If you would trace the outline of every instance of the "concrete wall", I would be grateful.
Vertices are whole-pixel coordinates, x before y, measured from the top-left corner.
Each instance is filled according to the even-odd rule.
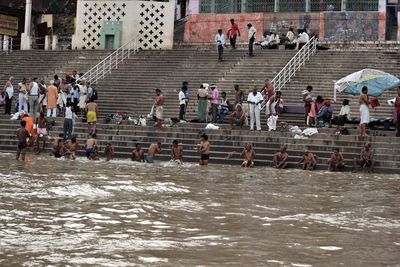
[[[102,26],[104,21],[118,21],[122,22],[122,44],[124,44],[140,34],[140,45],[142,49],[171,49],[173,45],[174,21],[175,1],[165,2],[157,2],[130,0],[116,1],[107,1],[99,0],[95,1],[87,0],[78,0],[76,26],[76,34],[73,36],[72,49],[100,49],[100,39]]]
[[[211,42],[213,41],[218,28],[223,28],[225,35],[230,27],[230,19],[234,18],[243,34],[239,37],[238,41],[247,41],[247,34],[248,30],[246,25],[249,23],[253,24],[257,30],[257,39],[261,38],[264,31],[269,31],[273,30],[279,33],[286,33],[290,26],[295,29],[306,28],[314,32],[319,32],[320,20],[320,13],[238,13],[236,14],[197,14],[191,15],[185,27],[185,42]]]
[[[323,25],[320,31],[320,39],[325,41],[336,42],[340,42],[345,41],[349,42],[356,41],[379,41],[379,16],[378,12],[327,12],[322,14],[321,22]]]
[[[294,30],[306,28],[312,33],[318,34],[321,41],[339,42],[344,41],[385,41],[385,29],[386,17],[384,12],[381,11],[377,12],[332,12],[310,13],[248,13],[226,14],[191,14],[185,28],[184,41],[192,43],[203,42],[213,42],[217,29],[223,28],[225,35],[230,27],[230,19],[234,18],[243,34],[238,41],[247,41],[247,23],[251,23],[257,28],[257,39],[260,39],[264,31],[276,30],[279,33],[285,33],[289,27],[293,27]]]

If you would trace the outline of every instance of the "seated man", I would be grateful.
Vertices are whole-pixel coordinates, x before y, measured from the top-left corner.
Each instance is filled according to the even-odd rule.
[[[303,165],[303,170],[308,170],[310,171],[315,170],[317,164],[316,159],[313,153],[308,150],[305,150],[301,160],[298,162]]]
[[[282,169],[286,168],[287,164],[288,157],[287,148],[288,147],[284,146],[278,152],[274,154],[273,161],[273,167],[278,169]]]
[[[253,151],[252,146],[251,144],[247,144],[244,149],[241,155],[244,157],[244,161],[241,166],[246,168],[250,168],[254,166],[254,162],[255,154],[254,149]]]
[[[342,126],[350,121],[350,110],[349,101],[348,99],[344,99],[343,102],[339,115],[334,117],[332,120],[333,123],[339,126]]]
[[[317,116],[316,122],[316,126],[319,127],[319,123],[321,120],[325,123],[328,123],[330,126],[333,112],[333,107],[331,104],[329,99],[326,99],[324,102],[323,106],[320,109]]]
[[[244,125],[245,121],[245,114],[243,110],[242,111],[242,107],[239,103],[238,105],[236,105],[235,111],[231,114],[227,116],[227,117],[230,122],[232,126],[238,126],[242,127]]]
[[[328,170],[331,171],[337,171],[344,168],[344,158],[342,154],[341,152],[340,154],[339,148],[334,148],[331,158],[328,162]]]
[[[181,145],[180,145],[178,140],[174,140],[172,144],[171,151],[171,160],[179,165],[183,164],[183,160],[182,162],[183,156],[183,149]]]
[[[375,150],[371,149],[371,144],[367,142],[361,152],[360,157],[359,159],[355,158],[353,162],[354,162],[354,171],[355,171],[359,168],[357,167],[365,168],[369,168],[368,172],[372,171],[374,163],[374,158],[373,160],[374,155],[374,151]]]
[[[53,153],[54,157],[59,158],[63,157],[65,154],[65,149],[64,144],[62,138],[55,138],[53,142],[53,146],[52,155]]]
[[[269,43],[270,43],[272,39],[271,40],[271,35],[270,35],[266,32],[264,32],[263,37],[260,43],[256,44],[256,45],[260,45],[262,49],[265,49],[269,47]]]
[[[223,123],[225,116],[229,113],[229,109],[230,103],[228,99],[227,98],[226,92],[223,91],[221,94],[220,104],[218,114],[218,121],[219,123]]]

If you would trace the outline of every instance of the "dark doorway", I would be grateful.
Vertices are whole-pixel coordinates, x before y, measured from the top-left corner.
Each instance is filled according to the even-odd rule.
[[[393,3],[389,3],[389,1],[388,0],[386,11],[386,38],[384,38],[388,41],[395,41],[397,40],[398,22],[398,17],[397,19],[398,11],[398,4]]]

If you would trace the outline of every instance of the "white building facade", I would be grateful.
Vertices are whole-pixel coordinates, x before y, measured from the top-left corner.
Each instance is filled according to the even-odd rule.
[[[76,22],[75,34],[72,39],[72,49],[115,49],[138,36],[138,43],[140,48],[145,49],[172,49],[173,45],[174,24],[175,10],[175,1],[164,2],[152,1],[124,0],[116,0],[112,1],[100,0],[78,0]]]

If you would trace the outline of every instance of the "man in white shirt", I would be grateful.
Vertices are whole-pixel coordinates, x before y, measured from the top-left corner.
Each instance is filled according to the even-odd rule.
[[[36,119],[37,113],[39,109],[39,86],[37,82],[37,78],[34,78],[30,80],[29,89],[29,112],[35,123]]]
[[[224,33],[223,35],[222,29],[218,29],[218,32],[215,37],[215,42],[217,43],[217,47],[219,60],[220,62],[223,61],[223,55],[225,40]]]
[[[300,30],[298,41],[299,45],[299,49],[301,49],[309,40],[310,39],[306,29],[302,30]]]
[[[250,57],[253,56],[253,47],[256,35],[256,29],[252,26],[253,25],[249,23],[247,26],[249,30],[248,36],[249,42],[249,48],[248,46],[249,51],[249,55]]]
[[[179,117],[179,118],[181,121],[184,120],[185,113],[186,107],[185,109],[186,104],[186,100],[185,93],[184,94],[185,87],[182,87],[182,88],[178,95],[180,108]]]
[[[254,130],[254,122],[256,122],[256,127],[258,131],[261,130],[260,114],[261,108],[261,104],[264,100],[262,94],[256,90],[258,88],[254,88],[252,92],[248,95],[247,101],[249,105],[250,117],[250,130]]]
[[[71,103],[69,102],[67,102],[65,112],[64,123],[63,127],[63,131],[64,135],[63,134],[64,140],[64,141],[69,140],[71,140],[73,132],[74,121],[76,117],[75,112],[74,114],[72,110]]]

